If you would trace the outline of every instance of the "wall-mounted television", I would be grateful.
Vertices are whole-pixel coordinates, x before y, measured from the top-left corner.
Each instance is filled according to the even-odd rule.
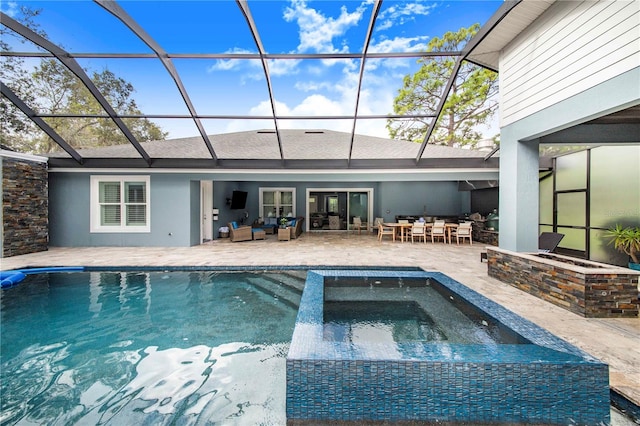
[[[247,197],[248,193],[244,191],[240,191],[234,190],[232,194],[232,196],[230,205],[230,209],[245,209]]]

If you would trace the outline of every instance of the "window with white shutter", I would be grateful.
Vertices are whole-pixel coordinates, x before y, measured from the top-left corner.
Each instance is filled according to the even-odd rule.
[[[91,232],[150,232],[149,213],[149,176],[91,176]]]

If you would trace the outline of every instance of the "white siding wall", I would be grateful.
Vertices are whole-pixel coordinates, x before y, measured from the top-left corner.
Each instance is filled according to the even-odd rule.
[[[619,0],[615,1],[558,1],[507,47],[502,52],[500,63],[501,128],[632,69],[640,66],[640,1]],[[640,90],[637,86],[628,90]]]

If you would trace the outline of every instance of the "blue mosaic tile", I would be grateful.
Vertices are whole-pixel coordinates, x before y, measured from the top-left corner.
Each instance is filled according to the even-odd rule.
[[[309,271],[287,360],[287,419],[314,421],[348,420],[391,421],[397,420],[536,423],[566,424],[572,422],[588,425],[605,424],[609,422],[609,397],[608,366],[573,346],[441,273],[418,270],[330,269]],[[453,293],[522,337],[528,343],[489,345],[416,342],[392,343],[351,343],[323,340],[323,308],[325,283],[345,277],[364,278],[423,278],[436,281]]]

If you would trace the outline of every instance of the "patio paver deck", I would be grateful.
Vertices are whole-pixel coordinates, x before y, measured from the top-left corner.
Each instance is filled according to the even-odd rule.
[[[640,319],[603,319],[585,318],[560,308],[487,276],[487,263],[480,263],[480,254],[486,247],[482,244],[443,244],[379,241],[372,234],[343,233],[305,233],[286,244],[278,244],[277,235],[267,235],[267,239],[233,243],[226,239],[218,239],[203,245],[191,247],[144,247],[52,248],[48,251],[0,259],[1,270],[51,266],[320,266],[415,266],[432,271],[440,271],[609,364],[611,387],[640,406]]]

